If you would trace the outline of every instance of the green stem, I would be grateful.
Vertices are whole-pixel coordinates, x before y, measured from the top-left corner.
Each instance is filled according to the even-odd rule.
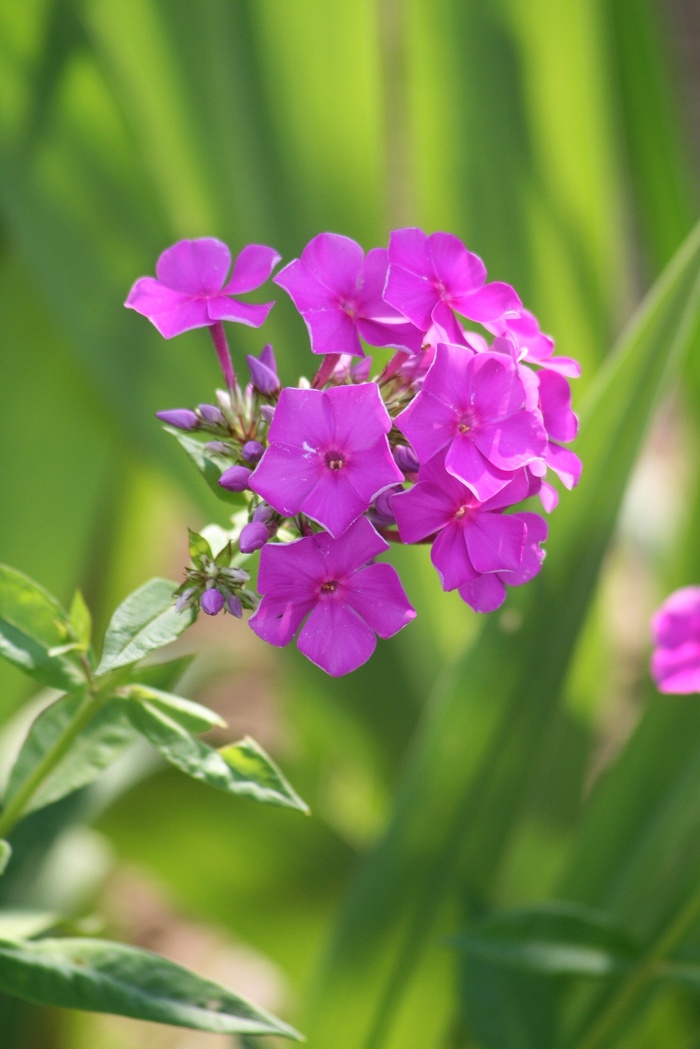
[[[630,972],[599,1017],[575,1046],[574,1049],[600,1049],[607,1041],[649,983],[658,975],[669,955],[700,916],[700,886],[696,891],[662,931],[652,945],[646,957]]]
[[[66,755],[74,741],[98,711],[100,703],[89,689],[72,719],[50,749],[42,757],[24,783],[0,815],[0,839],[5,838],[21,819],[31,799],[41,784]]]

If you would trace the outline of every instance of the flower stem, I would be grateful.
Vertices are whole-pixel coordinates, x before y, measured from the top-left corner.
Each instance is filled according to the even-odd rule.
[[[321,364],[312,381],[311,386],[314,389],[320,389],[328,380],[332,374],[340,358],[340,354],[326,354]]]
[[[224,377],[229,392],[233,395],[237,386],[236,379],[231,356],[222,321],[216,321],[209,328],[210,333]]]
[[[661,931],[647,954],[622,982],[616,992],[596,1020],[575,1044],[574,1049],[601,1049],[632,1007],[649,982],[659,975],[665,961],[691,927],[700,917],[700,885],[690,898]]]
[[[6,837],[23,816],[32,798],[45,779],[58,765],[68,752],[73,742],[98,711],[100,703],[89,689],[70,722],[37,764],[24,783],[0,815],[0,838]]]

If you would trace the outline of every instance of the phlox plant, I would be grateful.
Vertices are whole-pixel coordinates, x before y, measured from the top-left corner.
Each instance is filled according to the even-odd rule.
[[[232,263],[228,247],[214,238],[181,241],[160,255],[155,276],[138,279],[125,304],[148,318],[166,339],[194,328],[208,328],[225,380],[213,403],[158,412],[206,478],[243,507],[213,551],[206,536],[192,536],[192,564],[178,593],[178,608],[237,615],[251,609],[250,628],[263,640],[281,648],[296,636],[299,651],[333,677],[351,672],[371,658],[378,637],[389,638],[408,625],[416,614],[393,566],[375,560],[395,543],[427,545],[443,590],[454,591],[477,613],[493,612],[504,603],[507,587],[523,585],[541,570],[548,527],[541,515],[523,507],[535,495],[547,512],[555,508],[559,495],[549,479],[554,473],[568,489],[576,486],[582,465],[568,446],[578,433],[568,379],[580,373],[575,360],[553,355],[554,345],[509,284],[487,281],[484,263],[451,234],[410,228],[392,231],[387,249],[364,250],[349,237],[322,232],[271,279],[291,296],[308,329],[311,352],[321,359],[313,377],[282,388],[272,346],[247,359],[248,380],[239,382],[229,349],[223,321],[261,327],[274,304],[254,305],[237,298],[263,285],[281,258],[271,247],[248,244]],[[375,373],[363,345],[394,351]],[[248,556],[260,550],[257,590],[249,586]]]

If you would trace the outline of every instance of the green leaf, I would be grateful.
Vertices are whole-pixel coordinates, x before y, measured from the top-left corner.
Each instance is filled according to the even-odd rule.
[[[63,690],[70,690],[85,682],[85,674],[79,661],[62,648],[71,641],[70,624],[63,608],[49,593],[22,573],[8,566],[0,565],[0,655],[45,685]]]
[[[152,688],[167,691],[177,686],[179,681],[194,659],[194,655],[187,655],[176,659],[134,668],[133,679],[135,683],[142,684]]]
[[[294,1029],[219,985],[149,952],[106,941],[77,939],[48,939],[17,944],[0,941],[0,989],[8,994],[40,1004],[113,1014],[216,1033],[276,1034],[292,1038],[301,1038]]]
[[[72,741],[67,751],[41,781],[23,809],[24,815],[54,802],[91,782],[121,754],[134,741],[135,733],[118,703],[110,702],[96,712]],[[32,725],[11,771],[4,799],[5,808],[23,790],[41,764],[67,730],[85,699],[85,692],[81,691],[63,697],[42,711]]]
[[[35,937],[59,924],[61,920],[57,914],[51,912],[27,909],[9,909],[0,911],[0,941],[21,941]]]
[[[204,479],[211,491],[220,499],[240,506],[245,497],[238,493],[230,491],[219,484],[219,479],[222,473],[231,466],[231,461],[225,458],[207,450],[202,442],[182,432],[166,426],[165,431],[173,435],[186,453]]]
[[[74,634],[81,645],[83,649],[87,650],[90,645],[92,629],[92,622],[91,615],[80,590],[76,590],[72,600],[69,612],[70,623]]]
[[[239,743],[216,750],[190,735],[183,727],[165,713],[147,701],[123,706],[134,727],[145,736],[167,761],[191,777],[223,791],[252,798],[258,801],[297,809],[308,813],[308,807],[294,791],[268,756],[253,740],[247,738]]]
[[[545,975],[604,976],[621,971],[633,963],[638,953],[623,931],[607,916],[577,905],[553,903],[542,906],[496,914],[474,925],[469,932],[450,938],[449,942],[473,959],[481,959],[493,965]]]
[[[107,628],[101,660],[96,673],[102,674],[136,662],[149,652],[160,648],[175,640],[194,620],[195,614],[192,607],[179,613],[174,610],[173,594],[177,585],[165,579],[153,579],[135,591],[117,608]]]
[[[12,849],[9,843],[5,840],[0,839],[0,877],[5,871],[10,861],[12,853]]]
[[[190,557],[197,568],[203,568],[205,560],[212,560],[212,552],[209,544],[206,539],[199,534],[188,528],[189,542],[189,551]]]
[[[136,682],[128,688],[128,698],[140,703],[146,703],[165,713],[187,731],[195,734],[204,733],[214,727],[225,727],[226,723],[217,713],[193,701]]]

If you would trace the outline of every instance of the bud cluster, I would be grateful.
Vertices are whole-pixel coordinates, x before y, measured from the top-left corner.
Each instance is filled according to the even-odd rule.
[[[546,520],[520,504],[536,495],[547,512],[555,508],[559,494],[549,479],[551,470],[568,489],[578,482],[581,463],[567,445],[578,433],[568,380],[580,373],[575,360],[553,356],[554,345],[508,283],[486,282],[486,267],[455,236],[410,228],[393,231],[387,249],[364,250],[350,238],[324,232],[272,279],[288,293],[308,328],[312,352],[321,359],[313,379],[282,387],[271,345],[247,359],[249,382],[238,383],[223,327],[224,319],[259,327],[273,306],[240,302],[236,296],[263,285],[280,258],[272,248],[249,244],[232,264],[227,246],[211,238],[179,242],[160,256],[156,278],[140,278],[125,304],[148,317],[166,338],[195,327],[208,327],[226,383],[215,404],[160,412],[208,478],[215,471],[222,497],[244,501],[247,510],[231,534],[231,546],[214,558],[191,537],[192,567],[178,593],[178,607],[196,603],[208,614],[255,609],[249,625],[261,638],[281,647],[296,637],[300,651],[333,676],[350,672],[370,658],[379,637],[390,637],[416,616],[393,566],[374,562],[393,542],[428,544],[443,590],[454,591],[476,612],[491,612],[503,604],[507,586],[522,585],[541,570]],[[243,588],[248,574],[229,563],[260,550],[257,596]],[[375,375],[364,345],[395,350]]]

